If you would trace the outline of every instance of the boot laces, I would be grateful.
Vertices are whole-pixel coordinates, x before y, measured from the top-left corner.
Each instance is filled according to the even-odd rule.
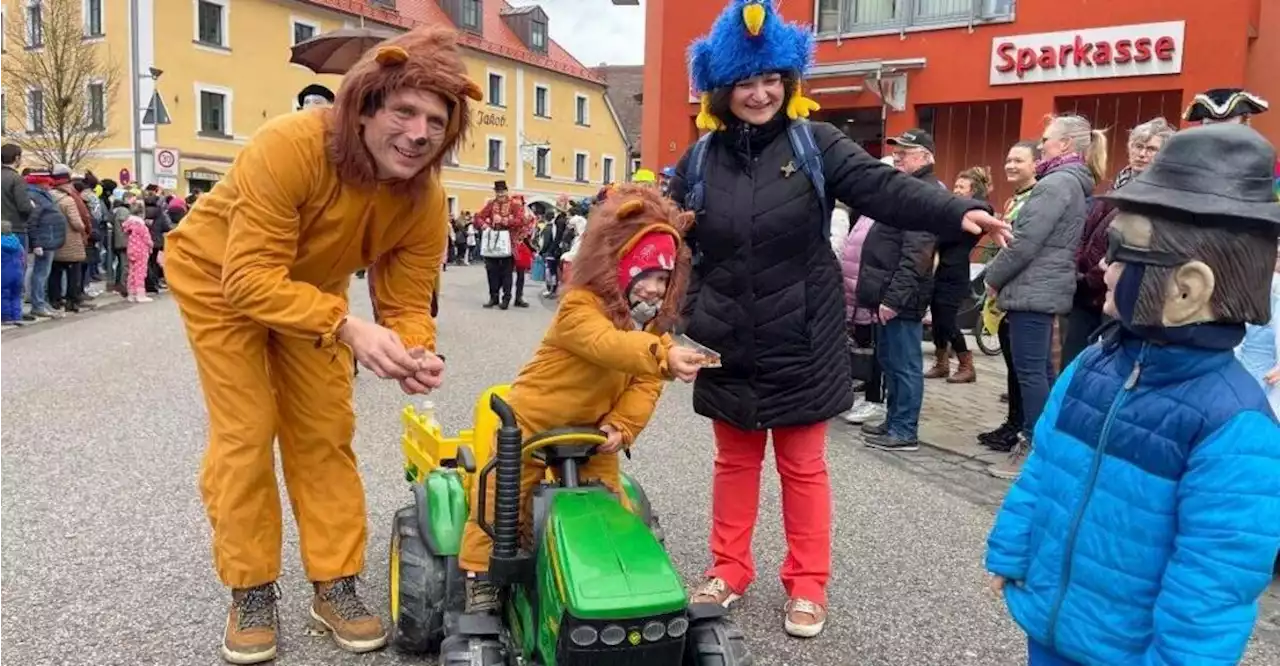
[[[236,605],[239,630],[262,627],[269,627],[274,624],[275,618],[276,602],[280,596],[278,587],[274,582],[245,590],[241,596],[236,600]]]
[[[338,616],[348,621],[372,615],[358,595],[356,589],[356,578],[353,576],[340,579],[334,582],[322,595],[325,601],[329,602]]]

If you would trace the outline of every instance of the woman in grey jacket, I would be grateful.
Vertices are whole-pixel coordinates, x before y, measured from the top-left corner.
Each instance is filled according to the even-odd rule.
[[[989,290],[997,295],[997,305],[1006,312],[1012,356],[1023,403],[1022,435],[1007,460],[988,469],[993,476],[1009,479],[1016,477],[1031,445],[1034,426],[1042,412],[1054,377],[1051,353],[1054,316],[1070,313],[1076,282],[1074,255],[1080,242],[1089,199],[1096,184],[1105,177],[1107,144],[1105,135],[1080,116],[1066,115],[1053,118],[1047,125],[1041,143],[1043,155],[1037,166],[1037,182],[1019,213],[1013,241],[993,259],[984,276]]]

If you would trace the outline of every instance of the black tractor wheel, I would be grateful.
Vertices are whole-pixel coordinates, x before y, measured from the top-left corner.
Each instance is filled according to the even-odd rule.
[[[633,477],[627,475],[627,479],[635,491],[635,500],[638,505],[632,508],[633,512],[642,519],[651,530],[660,545],[665,545],[665,533],[660,523],[658,514],[653,510],[652,505],[642,485]]]
[[[441,648],[439,666],[503,666],[507,665],[506,652],[501,642],[491,638],[469,637],[454,635],[445,641]]]
[[[431,553],[419,531],[415,507],[411,505],[398,511],[394,517],[389,567],[391,602],[391,625],[390,642],[400,650],[412,653],[433,653],[439,648],[444,635],[445,560]]]
[[[744,634],[732,621],[724,617],[716,617],[693,622],[687,632],[684,666],[752,666],[755,662],[747,646]]]

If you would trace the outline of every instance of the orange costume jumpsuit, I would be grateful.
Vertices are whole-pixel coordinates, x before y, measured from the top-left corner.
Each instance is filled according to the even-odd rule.
[[[384,184],[358,186],[340,181],[325,152],[324,110],[286,115],[268,122],[239,154],[224,180],[202,197],[177,229],[167,235],[166,278],[180,309],[197,366],[210,419],[209,440],[200,475],[200,489],[213,531],[214,567],[225,586],[244,589],[275,581],[280,573],[282,519],[272,444],[278,437],[285,481],[299,529],[302,558],[309,580],[327,581],[359,573],[363,569],[366,534],[364,493],[352,447],[354,427],[351,350],[336,340],[336,332],[347,315],[349,276],[375,259],[375,300],[381,323],[398,334],[407,348],[435,349],[435,327],[428,310],[445,253],[446,198],[436,178],[419,198],[398,196]]]
[[[669,336],[643,331],[619,330],[605,314],[600,297],[585,289],[576,288],[564,294],[556,315],[533,359],[522,368],[506,399],[513,409],[525,438],[556,427],[612,425],[622,434],[624,446],[630,446],[651,417],[667,376],[667,354],[672,343]],[[487,572],[492,540],[479,526],[473,513],[465,527],[459,558],[461,569],[474,572]],[[580,470],[581,478],[599,480],[626,502],[620,483],[620,465],[617,453],[595,455]],[[525,460],[521,479],[522,527],[526,534],[530,522],[532,489],[545,477],[545,467],[535,461]],[[488,484],[487,508],[494,507],[493,484]],[[472,506],[478,506],[478,483],[473,490]]]

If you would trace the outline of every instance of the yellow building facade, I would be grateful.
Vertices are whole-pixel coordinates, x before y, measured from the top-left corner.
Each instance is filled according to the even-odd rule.
[[[236,154],[266,120],[295,110],[298,91],[314,82],[338,91],[341,77],[317,74],[288,62],[294,42],[338,28],[363,26],[399,31],[423,17],[403,17],[396,26],[329,8],[346,4],[323,0],[138,0],[137,68],[133,67],[129,0],[41,0],[45,3],[69,1],[101,16],[85,17],[86,24],[101,25],[97,39],[104,56],[117,64],[122,83],[114,104],[107,110],[106,139],[76,168],[114,179],[125,168],[141,183],[156,183],[183,194],[195,189],[205,191],[225,175]],[[512,53],[509,36],[502,49],[464,47],[469,73],[485,93],[485,101],[476,105],[471,130],[461,150],[447,160],[444,178],[453,211],[477,211],[492,194],[494,181],[505,180],[513,193],[523,194],[528,202],[552,202],[560,192],[575,197],[594,195],[605,182],[621,182],[628,178],[625,137],[600,81],[532,64],[537,58],[504,57],[492,51]],[[142,122],[155,93],[169,116],[169,124],[142,123],[135,167],[131,83],[138,85],[138,120]],[[28,10],[32,0],[3,0],[6,20]],[[507,5],[499,0],[483,0],[487,27]],[[16,93],[5,88],[6,108]],[[10,112],[6,129],[13,130],[14,114]]]

